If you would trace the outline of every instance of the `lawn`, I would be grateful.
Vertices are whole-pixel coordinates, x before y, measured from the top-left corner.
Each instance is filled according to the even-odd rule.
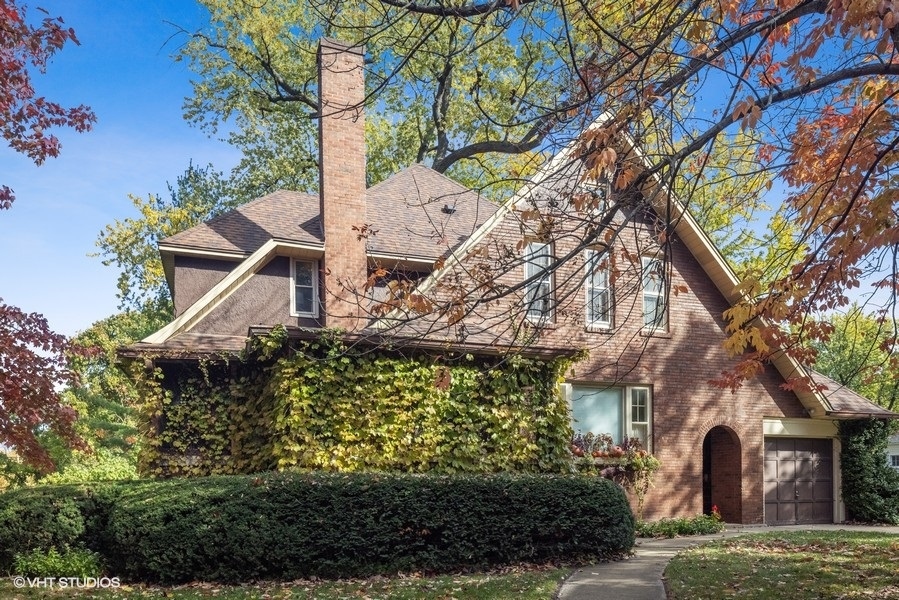
[[[363,580],[341,581],[303,581],[236,586],[201,584],[177,587],[123,586],[116,589],[90,590],[78,590],[40,587],[16,589],[12,578],[0,579],[0,598],[15,600],[38,599],[87,599],[110,600],[118,598],[134,598],[180,600],[196,600],[212,598],[227,600],[247,599],[384,600],[452,599],[459,600],[504,600],[512,597],[518,600],[550,600],[563,580],[570,573],[570,569],[548,568],[527,568],[493,574],[453,575],[434,577],[380,577]]]
[[[811,532],[785,531],[759,535],[743,536],[702,545],[683,551],[668,564],[665,574],[670,599],[689,600],[732,598],[764,600],[782,598],[793,600],[850,599],[899,599],[899,536],[875,532],[849,532],[831,531]]]

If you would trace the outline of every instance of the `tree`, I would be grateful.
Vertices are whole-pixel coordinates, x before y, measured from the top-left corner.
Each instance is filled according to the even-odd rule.
[[[46,319],[35,313],[29,314],[0,301],[0,440],[15,452],[20,459],[44,471],[52,470],[53,463],[48,452],[38,440],[38,434],[48,429],[77,447],[83,446],[74,429],[76,413],[72,408],[60,403],[58,389],[74,383],[75,375],[67,368],[66,355],[69,348],[65,337],[54,333],[49,329]]]
[[[860,305],[853,303],[845,313],[831,315],[826,321],[832,331],[826,339],[814,341],[812,345],[817,354],[816,368],[836,381],[890,410],[899,409],[899,359],[894,348],[897,324],[894,320],[874,317],[866,314]]]
[[[740,288],[744,299],[728,313],[731,351],[742,357],[739,367],[721,378],[720,384],[733,387],[757,373],[778,348],[805,365],[814,359],[805,342],[826,335],[828,329],[809,316],[848,305],[847,290],[866,282],[884,291],[886,311],[896,306],[899,229],[897,222],[897,95],[899,20],[891,2],[852,2],[815,0],[653,1],[604,2],[569,0],[558,3],[563,19],[558,23],[573,40],[565,63],[575,66],[577,89],[550,110],[576,111],[589,117],[605,113],[607,118],[581,136],[581,150],[595,177],[610,176],[616,189],[670,190],[692,208],[683,172],[695,157],[709,152],[725,133],[742,130],[756,135],[755,153],[785,197],[778,211],[779,222],[796,227],[793,242],[777,260],[790,269],[769,281],[760,273],[750,274]],[[401,0],[382,0],[381,4],[405,10],[410,14],[482,22],[498,14],[516,14],[545,3],[538,0],[405,3]],[[625,134],[643,150],[638,154],[619,152]],[[663,245],[673,223],[659,233]],[[591,244],[596,234],[585,234],[584,244]]]
[[[59,140],[48,131],[53,127],[71,127],[80,132],[90,130],[97,117],[84,104],[70,109],[36,95],[28,65],[43,74],[51,57],[68,42],[78,43],[74,30],[65,28],[61,17],[45,17],[37,27],[28,23],[25,5],[18,6],[14,0],[0,0],[0,72],[3,76],[0,82],[0,133],[14,150],[27,156],[40,166],[46,158],[58,156],[60,149]],[[0,209],[9,208],[14,199],[13,190],[0,184]]]
[[[544,110],[559,105],[559,96],[569,96],[569,70],[558,68],[566,41],[564,31],[553,33],[554,5],[534,4],[517,13],[498,12],[478,22],[424,14],[410,16],[404,8],[375,1],[345,3],[323,0],[299,3],[282,0],[255,5],[227,0],[204,0],[211,14],[209,29],[192,33],[178,54],[197,74],[193,96],[185,106],[187,119],[214,134],[222,123],[235,116],[236,131],[227,138],[246,154],[236,172],[255,179],[255,196],[276,186],[300,190],[313,189],[317,181],[316,125],[312,118],[317,112],[315,50],[319,36],[329,35],[366,45],[367,53],[376,58],[367,74],[368,102],[382,109],[367,116],[370,180],[371,184],[414,162],[424,162],[473,187],[485,186],[483,174],[495,185],[536,167],[532,153],[542,148],[554,124],[565,120],[564,112]],[[528,27],[508,33],[524,22]]]
[[[69,350],[66,338],[52,332],[42,315],[28,313],[0,301],[0,442],[13,450],[20,459],[45,471],[53,467],[51,456],[39,441],[38,436],[50,430],[65,443],[82,446],[73,427],[75,411],[60,403],[58,388],[74,382],[74,374],[66,368],[66,354]],[[89,130],[95,120],[94,114],[85,105],[68,109],[35,94],[29,66],[43,73],[50,58],[69,41],[78,43],[73,30],[64,28],[62,18],[45,17],[37,28],[27,22],[25,8],[12,0],[0,0],[0,132],[12,148],[40,164],[47,158],[57,156],[61,148],[58,139],[47,131],[52,127],[67,126],[81,132]],[[14,199],[13,190],[0,184],[0,209],[9,209]]]
[[[120,271],[117,285],[121,308],[144,312],[152,321],[162,315],[171,315],[171,300],[157,246],[160,240],[191,227],[246,202],[249,198],[234,195],[220,172],[215,171],[211,164],[201,169],[191,163],[182,175],[178,176],[175,184],[168,183],[168,198],[152,193],[145,198],[130,196],[132,202],[139,212],[141,217],[118,220],[104,228],[96,242],[105,265],[117,267]]]

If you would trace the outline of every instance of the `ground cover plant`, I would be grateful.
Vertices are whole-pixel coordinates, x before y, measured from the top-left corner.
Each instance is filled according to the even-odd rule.
[[[704,535],[717,533],[724,530],[725,525],[716,509],[711,515],[697,515],[690,517],[664,518],[657,521],[638,521],[636,525],[636,535],[640,537],[663,538],[671,538],[683,536]]]
[[[0,597],[18,600],[51,598],[111,600],[121,598],[192,600],[211,598],[223,600],[252,599],[281,599],[334,600],[350,598],[365,598],[371,600],[418,600],[422,598],[453,598],[459,600],[504,600],[511,597],[520,600],[547,600],[552,598],[564,578],[570,573],[570,569],[551,567],[516,567],[493,573],[425,577],[409,575],[389,578],[382,577],[348,581],[302,580],[285,583],[269,583],[228,586],[209,584],[195,584],[173,587],[127,585],[117,588],[56,590],[51,594],[47,588],[16,588],[10,578],[0,579]]]
[[[873,530],[869,531],[786,531],[738,537],[702,545],[683,551],[670,562],[665,572],[666,583],[671,599],[707,600],[734,597],[764,600],[787,598],[794,600],[848,599],[859,598],[899,599],[899,536]]]

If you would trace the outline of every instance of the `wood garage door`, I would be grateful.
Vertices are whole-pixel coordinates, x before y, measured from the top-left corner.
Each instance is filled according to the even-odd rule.
[[[764,484],[765,488],[765,520],[768,525],[823,523],[832,523],[834,502],[833,493],[833,464],[832,441],[828,439],[778,438],[765,438]]]

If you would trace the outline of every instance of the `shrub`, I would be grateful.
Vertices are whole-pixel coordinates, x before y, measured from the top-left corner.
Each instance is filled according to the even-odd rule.
[[[714,534],[723,531],[725,526],[722,520],[714,515],[697,515],[692,517],[678,518],[667,518],[652,522],[639,521],[636,526],[636,535],[640,537],[669,538],[685,536]]]
[[[16,554],[14,560],[14,573],[26,577],[75,577],[83,579],[91,577],[99,577],[103,571],[101,558],[99,554],[84,549],[69,549],[59,552],[54,547],[47,551],[37,549],[25,554]]]
[[[632,547],[634,520],[622,489],[607,480],[579,476],[499,475],[410,475],[281,473],[252,476],[217,477],[140,484],[124,491],[110,514],[111,545],[107,554],[111,571],[132,578],[169,583],[197,580],[233,582],[264,578],[353,577],[412,570],[451,571],[506,563],[581,556],[608,557],[626,552]]]
[[[93,486],[77,485],[42,486],[12,490],[0,494],[0,571],[7,571],[12,567],[15,554],[25,555],[37,549],[46,552],[52,549],[61,550],[83,546],[97,551],[105,545],[106,520],[118,487],[110,484]]]
[[[899,524],[899,474],[888,465],[885,458],[890,428],[887,422],[873,419],[840,421],[839,429],[842,445],[841,455],[842,491],[849,518],[861,521]]]

